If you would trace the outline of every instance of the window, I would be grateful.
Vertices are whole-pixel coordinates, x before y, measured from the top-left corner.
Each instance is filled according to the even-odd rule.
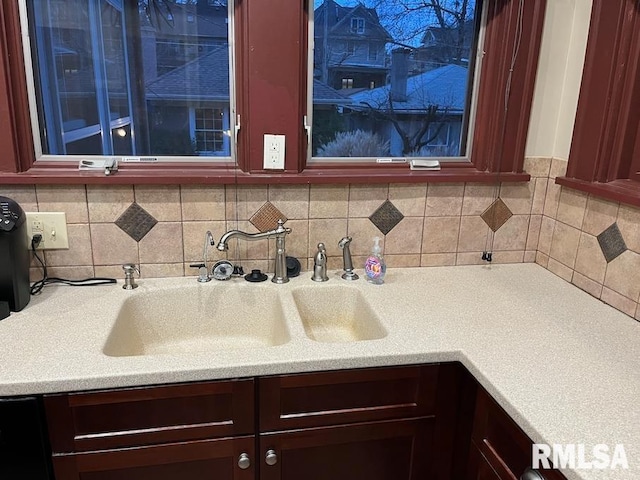
[[[312,115],[332,120],[333,132],[324,127],[318,130],[323,139],[313,138],[311,156],[317,158],[362,158],[426,156],[468,161],[469,136],[472,132],[474,103],[478,85],[475,81],[478,64],[468,60],[476,57],[475,51],[479,41],[482,3],[477,1],[442,3],[440,8],[428,2],[410,9],[406,0],[392,2],[343,2],[346,15],[366,14],[375,21],[367,34],[368,56],[360,59],[351,44],[348,51],[356,59],[314,56],[314,72],[322,72],[313,88],[324,92],[332,86],[332,77],[348,72],[354,72],[353,83],[346,85],[342,77],[342,89],[354,87],[354,92],[343,95],[335,91],[334,104],[313,102]],[[343,34],[339,20],[333,24],[318,26],[320,30],[313,35],[329,46],[341,40]],[[446,41],[434,47],[423,44],[426,31],[435,32]],[[330,0],[316,0],[314,15],[322,18]],[[351,18],[352,33],[358,27],[360,18]],[[386,61],[378,62],[378,52],[386,52]],[[416,62],[415,59],[434,59],[432,63]],[[328,79],[323,86],[322,78]]]
[[[353,88],[353,78],[343,78],[342,81],[342,88],[344,89],[348,89]]]
[[[39,80],[31,100],[35,107],[34,123],[38,128],[39,150],[44,158],[63,159],[67,156],[134,155],[178,157],[201,156],[230,156],[229,133],[231,102],[229,71],[228,10],[217,5],[197,7],[186,2],[149,3],[157,0],[126,1],[120,0],[26,0],[26,10],[30,23],[30,38],[33,49],[33,78]]]
[[[637,3],[624,0],[594,0],[583,75],[566,178],[557,178],[557,183],[582,190],[612,199],[640,206],[640,93],[640,10]]]
[[[57,101],[28,103],[62,75],[81,74],[99,85],[110,65],[97,44],[98,56],[93,56],[92,32],[101,35],[100,8],[86,14],[90,26],[75,33],[84,55],[58,55],[60,63],[53,62],[55,44],[45,43],[42,65],[32,55],[38,48],[37,39],[23,45],[20,20],[34,28],[32,11],[36,1],[48,6],[66,3],[62,0],[20,0],[0,3],[0,139],[6,154],[0,157],[0,182],[78,182],[77,160],[52,162],[49,139],[52,135],[71,152],[94,152],[110,141],[114,154],[130,147],[134,155],[154,155],[167,160],[163,165],[126,163],[110,178],[83,175],[83,183],[135,183],[140,179],[148,183],[202,182],[207,183],[234,181],[240,169],[242,181],[252,183],[281,182],[286,183],[424,181],[493,181],[496,177],[487,173],[501,170],[504,180],[521,181],[529,178],[521,171],[546,1],[484,0],[485,41],[473,132],[459,138],[472,139],[473,149],[469,162],[443,163],[440,173],[412,173],[398,165],[355,168],[346,161],[339,167],[321,163],[306,163],[309,143],[314,151],[331,138],[349,100],[342,91],[342,79],[352,79],[351,93],[386,86],[391,53],[399,46],[374,37],[385,33],[373,25],[374,13],[368,9],[392,0],[364,1],[361,13],[349,14],[349,9],[358,3],[351,0],[326,0],[330,5],[326,19],[314,14],[314,2],[292,2],[288,0],[242,1],[228,7],[226,0],[197,2],[198,8],[216,9],[211,40],[187,35],[185,30],[202,24],[199,13],[191,25],[184,12],[193,12],[195,3],[172,0],[83,0],[86,5],[102,5],[122,22],[124,58],[120,72],[125,72],[128,87],[128,109],[123,97],[106,92],[79,111],[69,97],[67,103]],[[223,157],[213,155],[213,162],[194,162],[199,157],[195,141],[195,112],[197,108],[222,109],[228,121],[223,133],[236,157],[237,168]],[[286,135],[285,172],[264,171],[262,162],[264,133]],[[362,46],[357,57],[341,60],[353,17],[366,19],[365,31],[357,39]],[[166,71],[157,76],[157,48],[174,48],[197,58],[162,64]],[[509,55],[520,37],[518,60],[511,76],[512,89],[505,109],[496,107],[496,99],[502,99],[509,76]],[[337,46],[321,35],[333,18],[341,21],[345,36]],[[381,44],[377,61],[380,74],[372,79],[367,45],[371,39]],[[44,117],[49,113],[58,126],[68,112],[68,120],[84,120],[85,124],[68,122],[69,135],[63,138],[61,129],[49,131]],[[205,66],[209,75],[197,75],[199,60],[229,52],[231,42],[237,59],[227,54]],[[173,20],[157,9],[136,8],[150,1],[170,7]],[[305,39],[309,36],[319,55],[308,57]],[[161,36],[164,43],[146,41],[144,31]],[[25,63],[35,71],[34,77],[26,76]],[[410,69],[420,62],[410,54]],[[312,128],[313,135],[307,138],[304,126]],[[342,64],[330,70],[330,61]],[[309,28],[308,19],[315,21],[315,28]],[[206,77],[207,84],[193,79]],[[46,33],[46,24],[37,27]],[[227,74],[227,81],[216,81]]]
[[[351,21],[351,32],[354,33],[360,34],[364,34],[365,30],[365,22],[363,18],[352,18]]]

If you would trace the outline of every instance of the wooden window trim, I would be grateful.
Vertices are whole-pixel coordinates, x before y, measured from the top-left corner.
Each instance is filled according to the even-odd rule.
[[[170,163],[159,165],[123,166],[112,176],[77,171],[77,162],[35,161],[24,71],[17,2],[3,2],[0,6],[0,21],[4,33],[0,41],[0,124],[10,128],[0,130],[0,141],[4,154],[0,159],[0,184],[87,184],[264,183],[305,183],[470,182],[495,183],[498,178],[503,181],[528,181],[530,177],[523,169],[525,146],[538,61],[546,1],[525,2],[519,58],[514,69],[506,119],[502,108],[496,108],[496,100],[504,97],[518,21],[519,2],[515,0],[489,0],[489,20],[487,26],[472,158],[469,164],[443,163],[440,171],[422,172],[410,171],[406,165],[382,166],[366,166],[351,164],[306,165],[306,135],[301,121],[306,109],[307,26],[309,1],[273,0],[269,2],[237,0],[236,12],[237,80],[237,107],[242,120],[238,149],[238,165],[206,165],[195,163]],[[277,172],[262,169],[263,133],[283,134],[287,136],[285,170]]]
[[[617,201],[640,206],[640,3],[636,0],[594,0],[583,74],[566,177],[557,178],[556,183]]]

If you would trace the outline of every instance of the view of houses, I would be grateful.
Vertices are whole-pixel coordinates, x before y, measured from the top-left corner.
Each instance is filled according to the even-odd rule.
[[[226,0],[197,0],[170,3],[171,7],[160,11],[145,0],[130,2],[119,0],[29,0],[29,10],[37,56],[33,63],[42,100],[39,110],[44,153],[55,154],[211,156],[230,156],[230,103],[228,21]],[[413,31],[409,40],[390,28],[392,6],[404,0],[376,1],[374,7],[350,0],[317,0],[314,12],[313,103],[313,155],[344,157],[375,156],[457,156],[463,151],[469,101],[469,61],[475,37],[473,12],[459,15],[453,23],[427,22],[424,15],[404,18]]]

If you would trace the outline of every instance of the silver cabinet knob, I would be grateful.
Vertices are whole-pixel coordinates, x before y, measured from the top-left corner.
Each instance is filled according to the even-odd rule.
[[[272,466],[276,464],[278,459],[275,450],[271,449],[266,452],[265,459],[265,463],[270,466]]]
[[[250,456],[246,453],[241,453],[241,454],[238,459],[238,467],[243,470],[248,469],[251,465]]]

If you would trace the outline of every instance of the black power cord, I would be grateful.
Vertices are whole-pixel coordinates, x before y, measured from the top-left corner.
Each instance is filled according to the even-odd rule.
[[[92,286],[110,284],[116,284],[116,279],[112,278],[96,277],[79,280],[71,280],[55,277],[48,277],[47,267],[38,254],[36,250],[42,240],[42,235],[38,234],[34,234],[31,240],[31,249],[36,259],[40,264],[43,272],[43,278],[33,283],[30,290],[31,295],[35,295],[40,294],[43,288],[47,285],[58,283],[73,286]]]

